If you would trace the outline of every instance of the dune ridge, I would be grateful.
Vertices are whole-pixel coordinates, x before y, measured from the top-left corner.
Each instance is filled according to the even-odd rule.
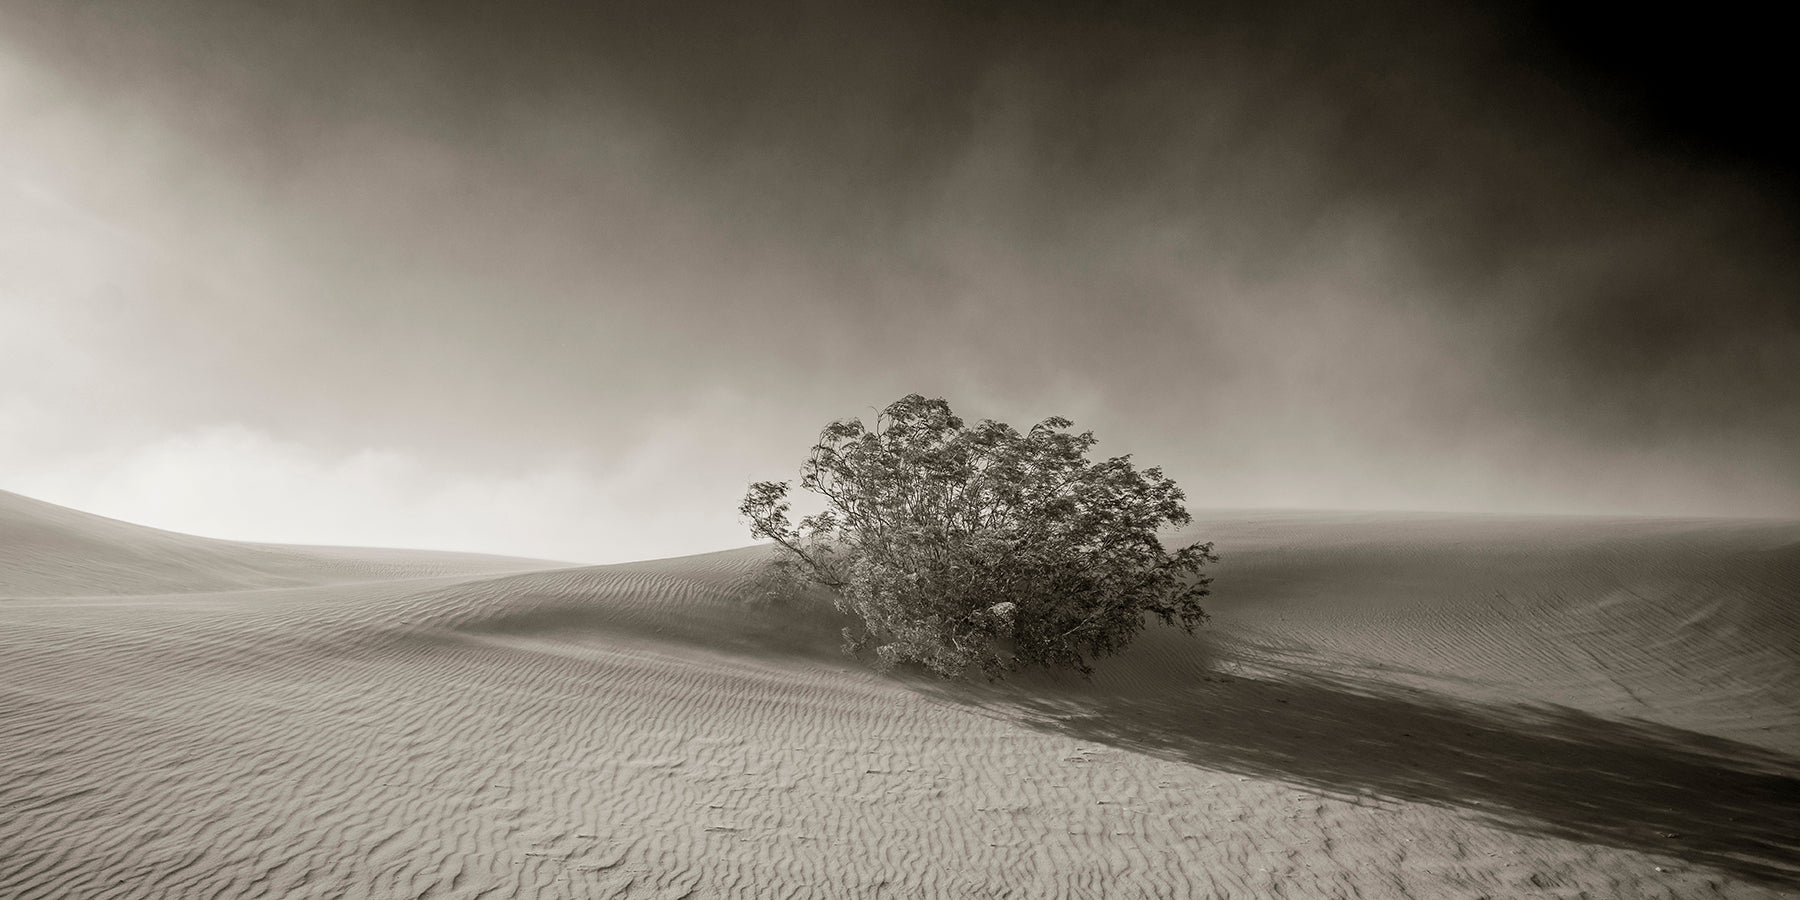
[[[51,504],[0,490],[0,551],[6,555],[0,569],[0,597],[186,593],[398,579],[431,575],[462,575],[567,566],[571,564],[481,554],[392,549],[265,544],[222,541],[140,526]]]
[[[1800,790],[1795,691],[1800,523],[1298,513],[1202,515],[1194,531],[1219,543],[1212,625],[1195,641],[1156,627],[1092,680],[1032,673],[998,686],[877,673],[836,650],[836,618],[815,604],[760,601],[750,583],[767,551],[759,548],[613,566],[577,567],[455,555],[259,547],[158,533],[0,494],[0,897],[1266,897],[1774,897],[1800,893]]]

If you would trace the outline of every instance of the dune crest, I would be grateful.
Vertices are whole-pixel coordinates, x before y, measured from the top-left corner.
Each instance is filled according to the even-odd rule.
[[[570,564],[467,553],[246,543],[211,539],[135,525],[0,491],[0,597],[120,595],[206,592],[539,569]]]

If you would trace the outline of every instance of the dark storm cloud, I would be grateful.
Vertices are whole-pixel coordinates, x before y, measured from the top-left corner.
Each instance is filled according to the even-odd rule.
[[[485,466],[570,448],[606,465],[653,431],[646,423],[725,402],[743,410],[717,433],[719,465],[785,465],[819,424],[916,389],[1015,423],[1063,412],[1192,483],[1201,502],[1779,512],[1800,509],[1800,321],[1796,320],[1793,217],[1768,161],[1697,139],[1692,119],[1653,115],[1655,81],[1625,82],[1597,56],[1570,56],[1595,37],[1509,8],[1447,3],[1161,6],[1146,4],[246,4],[15,4],[0,20],[66,106],[88,116],[74,193],[173,250],[165,276],[88,298],[81,339],[148,373],[140,401],[195,422],[229,419],[290,439],[353,445],[412,444]]]

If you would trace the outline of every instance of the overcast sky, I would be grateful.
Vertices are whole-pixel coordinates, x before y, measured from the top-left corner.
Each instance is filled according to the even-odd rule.
[[[1774,124],[1789,117],[1771,26],[1558,20],[1469,3],[1225,5],[1203,14],[1128,3],[619,2],[571,13],[572,4],[0,0],[0,488],[144,524],[242,540],[459,548],[597,563],[748,544],[734,510],[749,480],[792,477],[820,427],[916,391],[1021,427],[1058,413],[1098,432],[1101,451],[1164,466],[1194,505],[1800,516],[1800,309],[1793,174]]]

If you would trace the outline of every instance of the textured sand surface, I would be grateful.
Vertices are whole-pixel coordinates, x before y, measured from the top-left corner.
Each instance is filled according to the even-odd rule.
[[[838,653],[832,616],[749,600],[759,549],[597,568],[445,554],[238,545],[152,531],[0,494],[0,897],[1767,897],[1800,891],[1800,523],[1220,513],[1196,527],[1220,546],[1213,624],[1198,641],[1154,630],[1090,682],[1038,674],[998,686],[879,675]]]

